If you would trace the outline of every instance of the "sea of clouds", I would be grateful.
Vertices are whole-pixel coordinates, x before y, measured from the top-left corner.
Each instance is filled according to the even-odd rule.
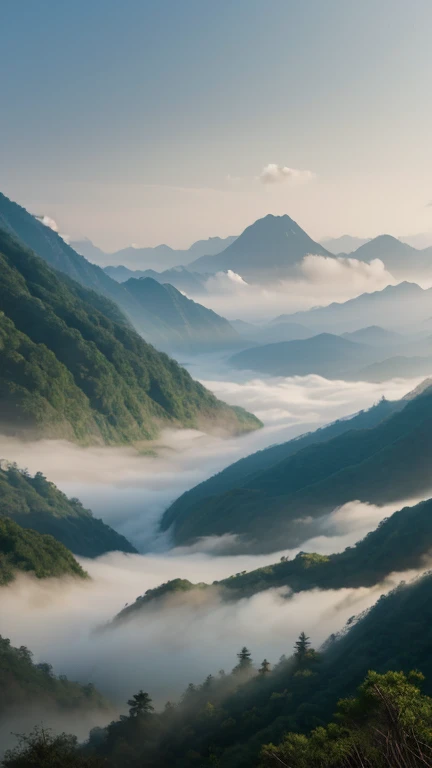
[[[40,470],[70,496],[77,496],[100,517],[129,538],[142,554],[111,553],[95,560],[81,560],[92,580],[81,583],[73,579],[38,580],[21,574],[13,584],[0,590],[0,632],[16,646],[27,645],[33,651],[35,660],[53,663],[55,672],[84,683],[91,681],[112,701],[114,715],[127,710],[126,700],[140,688],[148,690],[157,706],[179,697],[189,682],[198,683],[221,669],[229,670],[235,665],[238,649],[247,644],[257,665],[266,657],[274,664],[282,654],[290,654],[299,632],[306,631],[317,648],[331,633],[339,631],[353,614],[360,613],[409,574],[390,575],[383,583],[369,589],[316,590],[290,596],[288,589],[272,589],[234,603],[224,603],[217,590],[198,598],[194,593],[179,603],[163,609],[157,607],[130,622],[104,632],[97,630],[145,591],[175,577],[210,583],[236,573],[278,561],[282,555],[295,556],[299,550],[330,554],[355,543],[404,503],[415,503],[416,499],[380,507],[353,500],[321,520],[320,533],[294,550],[264,555],[232,555],[229,550],[230,536],[206,539],[190,547],[172,548],[169,532],[161,536],[157,525],[164,510],[178,495],[241,457],[371,406],[382,396],[398,399],[419,384],[419,380],[394,380],[379,384],[359,382],[329,381],[318,376],[283,378],[256,378],[244,372],[233,372],[221,359],[210,357],[185,362],[192,374],[224,400],[255,412],[264,423],[264,428],[249,435],[228,440],[194,431],[166,431],[150,446],[155,455],[143,455],[132,448],[81,447],[62,441],[41,441],[36,445],[9,438],[0,438],[0,455],[34,472]],[[101,724],[101,713],[66,721],[56,712],[36,712],[32,709],[2,724],[0,732],[5,744],[10,743],[8,732],[28,730],[34,723],[42,723],[58,730],[74,731],[82,739],[93,724]]]

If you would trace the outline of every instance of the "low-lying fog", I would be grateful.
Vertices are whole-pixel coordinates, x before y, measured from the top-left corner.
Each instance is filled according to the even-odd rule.
[[[216,595],[196,602],[194,597],[177,606],[101,634],[93,631],[150,588],[177,576],[207,582],[278,560],[283,552],[264,556],[213,556],[217,541],[209,540],[193,548],[169,549],[169,536],[156,536],[157,521],[167,504],[187,489],[242,456],[372,405],[383,395],[395,400],[418,385],[418,380],[396,380],[380,384],[331,381],[315,376],[289,378],[253,378],[224,369],[220,362],[210,359],[189,369],[222,399],[248,408],[263,420],[265,429],[242,438],[224,440],[194,432],[166,432],[154,446],[158,457],[144,456],[131,449],[98,448],[84,449],[62,442],[41,441],[37,446],[1,438],[0,455],[34,471],[41,470],[70,495],[79,496],[95,513],[130,538],[144,554],[131,556],[114,553],[92,561],[82,561],[92,578],[90,583],[61,580],[38,581],[22,576],[0,592],[0,632],[16,645],[29,645],[37,660],[53,663],[56,672],[84,682],[92,681],[123,711],[127,700],[139,687],[149,691],[158,705],[170,698],[175,700],[190,681],[199,683],[207,674],[234,667],[237,650],[246,643],[258,664],[265,657],[275,662],[282,653],[289,654],[299,632],[305,630],[317,646],[354,614],[361,612],[402,578],[397,576],[374,588],[308,592],[286,599],[286,590],[271,590],[235,604],[223,604]],[[321,535],[303,544],[300,549],[328,553],[341,550],[358,540],[401,504],[380,508],[352,501],[322,521]]]
[[[233,405],[240,405],[254,413],[264,422],[264,428],[248,435],[228,440],[207,435],[194,431],[165,431],[157,442],[148,446],[157,452],[157,457],[143,456],[132,448],[80,448],[64,441],[39,441],[37,447],[9,438],[0,437],[0,455],[34,472],[41,470],[69,496],[76,496],[97,515],[131,540],[141,552],[167,548],[169,541],[156,535],[157,522],[165,508],[182,493],[242,457],[273,444],[283,442],[322,425],[369,407],[384,395],[389,399],[398,399],[416,386],[422,379],[398,379],[382,383],[330,381],[316,375],[289,378],[253,377],[250,372],[234,371],[216,357],[182,361],[194,376],[223,400]]]

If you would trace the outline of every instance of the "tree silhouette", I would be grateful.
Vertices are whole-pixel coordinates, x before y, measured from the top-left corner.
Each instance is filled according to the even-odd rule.
[[[306,636],[306,634],[302,631],[299,637],[295,644],[295,653],[294,655],[298,663],[301,664],[304,662],[308,655],[311,643],[310,642],[310,638]]]
[[[129,717],[134,718],[145,715],[149,715],[153,710],[152,701],[150,697],[147,692],[141,690],[136,694],[127,702],[129,707]]]
[[[270,662],[266,659],[264,659],[259,670],[259,674],[263,676],[267,675],[271,670],[271,666]]]
[[[245,671],[251,669],[252,663],[251,653],[245,645],[237,655],[238,660],[238,664],[236,666],[233,671],[236,672]]]

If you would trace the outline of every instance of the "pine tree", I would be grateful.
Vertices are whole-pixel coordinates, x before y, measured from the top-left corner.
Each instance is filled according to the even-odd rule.
[[[148,715],[153,711],[152,701],[150,697],[147,692],[140,690],[139,693],[134,695],[131,700],[128,700],[129,711],[129,715],[131,718],[135,718],[139,716]]]
[[[259,674],[263,676],[271,672],[271,665],[269,661],[266,659],[264,659],[259,670]]]
[[[301,664],[304,662],[308,655],[310,646],[310,638],[306,636],[307,635],[302,631],[299,637],[295,644],[295,653],[294,655],[298,663]]]
[[[236,666],[233,671],[237,672],[249,670],[252,666],[252,662],[251,653],[245,645],[237,655],[238,660],[238,664]]]

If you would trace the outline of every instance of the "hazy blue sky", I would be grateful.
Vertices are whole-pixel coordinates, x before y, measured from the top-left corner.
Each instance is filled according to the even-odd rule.
[[[0,148],[1,190],[35,212],[52,215],[65,233],[90,236],[97,244],[111,250],[131,242],[183,246],[202,236],[235,234],[266,212],[288,213],[315,237],[343,234],[374,235],[384,231],[403,235],[432,229],[432,82],[432,0],[148,0],[1,0],[1,67]],[[286,177],[279,183],[264,183],[257,178],[269,163],[313,173]]]

